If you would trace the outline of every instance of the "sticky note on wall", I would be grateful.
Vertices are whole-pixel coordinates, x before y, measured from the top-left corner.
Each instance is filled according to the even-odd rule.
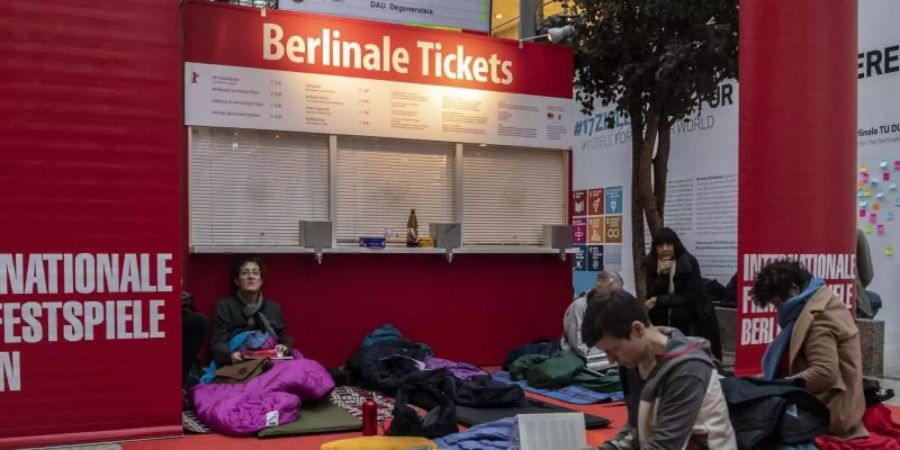
[[[893,221],[895,217],[895,213],[892,211],[888,211],[886,214],[886,220],[891,221]]]
[[[877,213],[871,213],[869,216],[869,222],[872,223],[876,223],[877,221]]]
[[[877,232],[877,234],[882,235],[880,234],[884,234],[885,230],[885,228],[884,224],[879,224],[876,226]]]
[[[893,246],[888,245],[887,247],[886,245],[884,252],[886,256],[893,256],[894,254],[894,250]]]
[[[864,227],[863,229],[866,234],[868,234],[872,233],[873,229],[874,229],[871,223],[867,223]]]

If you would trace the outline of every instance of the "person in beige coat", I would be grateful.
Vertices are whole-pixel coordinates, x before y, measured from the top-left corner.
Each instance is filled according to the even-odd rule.
[[[862,382],[863,377],[859,331],[849,310],[821,278],[814,277],[800,263],[784,260],[770,263],[761,269],[756,277],[752,292],[753,299],[760,306],[774,304],[778,311],[778,320],[781,330],[768,347],[763,358],[764,375],[768,379],[784,378],[795,380],[822,401],[830,411],[829,434],[844,439],[863,438],[869,435],[862,422],[865,406]]]

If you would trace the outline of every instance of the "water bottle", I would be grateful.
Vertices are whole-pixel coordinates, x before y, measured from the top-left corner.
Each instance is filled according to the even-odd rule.
[[[372,436],[377,434],[377,405],[371,397],[368,397],[362,405],[363,419],[363,430],[362,432],[363,436]]]

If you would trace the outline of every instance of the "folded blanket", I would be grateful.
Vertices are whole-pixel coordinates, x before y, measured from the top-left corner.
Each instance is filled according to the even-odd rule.
[[[573,404],[583,405],[624,400],[624,395],[622,391],[607,393],[598,392],[578,386],[569,386],[556,390],[535,388],[531,386],[525,381],[513,381],[510,377],[509,373],[504,371],[498,371],[491,374],[494,379],[506,383],[519,385],[522,389],[552,398],[558,400]]]
[[[500,450],[506,450],[512,448],[518,448],[519,444],[517,417],[510,417],[492,422],[484,423],[473,427],[463,432],[455,433],[434,440],[440,450],[487,450],[491,449]]]

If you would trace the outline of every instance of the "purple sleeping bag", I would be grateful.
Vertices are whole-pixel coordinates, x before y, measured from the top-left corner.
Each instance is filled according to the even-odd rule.
[[[219,433],[237,436],[254,434],[264,428],[292,422],[297,419],[299,406],[302,400],[310,400],[322,398],[334,388],[334,381],[324,367],[317,362],[309,359],[275,361],[271,369],[246,383],[240,384],[203,384],[195,386],[190,390],[191,399],[202,422]]]

